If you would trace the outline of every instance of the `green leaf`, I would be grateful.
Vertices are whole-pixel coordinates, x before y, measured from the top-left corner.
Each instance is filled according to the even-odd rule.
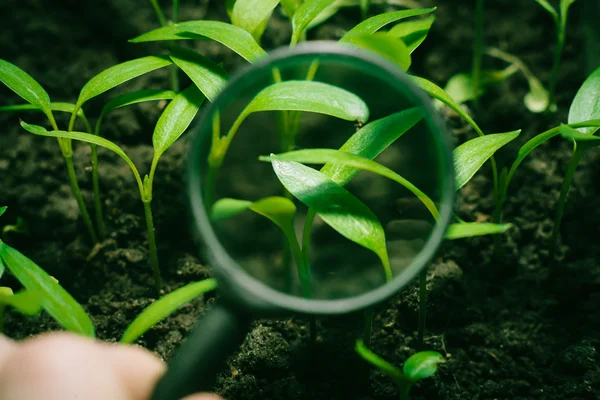
[[[165,151],[184,133],[196,115],[205,97],[201,93],[196,86],[191,86],[176,96],[166,108],[160,117],[156,125],[152,139],[156,159]]]
[[[451,77],[447,83],[444,89],[449,96],[458,104],[462,104],[475,98],[474,94],[472,77],[470,73],[460,73]],[[480,96],[485,92],[488,87],[499,83],[505,80],[517,72],[518,68],[513,64],[502,70],[480,70],[479,95]]]
[[[1,207],[0,208],[0,216],[2,216],[6,211],[8,207],[7,206],[3,206]]]
[[[560,2],[561,18],[561,23],[563,31],[566,30],[566,25],[568,16],[568,12],[570,7],[576,0],[561,0]]]
[[[206,57],[196,52],[174,45],[171,49],[170,56],[173,61],[195,84],[209,101],[213,102],[217,96],[227,84],[228,76],[227,72],[221,67]]]
[[[559,128],[559,131],[562,136],[567,139],[572,139],[578,142],[584,142],[599,141],[600,137],[584,133],[582,133],[578,130],[571,127],[567,125],[561,124]]]
[[[254,39],[251,34],[247,32],[243,29],[230,24],[218,21],[189,21],[178,24],[167,26],[154,30],[130,40],[130,42],[136,43],[152,41],[176,40],[189,39],[202,39],[207,38],[218,42],[226,46],[251,63],[267,54]]]
[[[0,278],[2,277],[5,271],[6,267],[3,262],[1,256],[0,259]]]
[[[423,351],[412,355],[404,364],[403,371],[404,376],[414,382],[433,376],[436,372],[439,364],[445,363],[445,359],[440,353],[433,351]]]
[[[290,44],[293,45],[297,44],[300,40],[303,33],[310,23],[312,21],[325,9],[333,4],[336,0],[305,0],[295,11],[292,18],[292,36]]]
[[[569,112],[568,121],[570,124],[595,119],[600,119],[600,66],[586,79],[578,91],[571,105]],[[579,128],[579,131],[585,134],[592,135],[599,128],[590,127],[586,128]]]
[[[391,378],[395,381],[402,381],[404,377],[402,371],[398,368],[392,364],[383,359],[374,353],[368,348],[364,344],[360,339],[356,341],[355,350],[360,357],[377,368],[386,375]]]
[[[455,149],[453,153],[456,176],[456,190],[464,186],[489,158],[499,149],[520,135],[520,130],[510,132],[495,134],[490,134],[480,137],[475,138],[464,143]]]
[[[319,113],[350,121],[366,122],[369,117],[369,109],[362,99],[352,93],[338,87],[321,82],[309,81],[292,81],[276,83],[262,90],[255,97],[246,107],[237,120],[242,121],[249,113],[265,111],[298,111]]]
[[[76,104],[79,109],[85,102],[119,85],[139,76],[172,64],[169,58],[165,56],[147,56],[122,63],[111,67],[101,72],[88,81],[82,89]]]
[[[510,229],[512,225],[510,224],[480,223],[456,223],[450,225],[446,231],[445,238],[449,240],[460,239],[469,237],[503,233]]]
[[[426,38],[436,17],[432,15],[427,17],[403,22],[396,25],[388,31],[388,34],[403,41],[411,54]]]
[[[293,16],[297,8],[301,5],[302,1],[303,0],[280,0],[281,4],[284,10],[286,15],[291,19]]]
[[[445,91],[435,84],[423,78],[415,76],[411,76],[414,83],[432,97],[440,101],[461,116],[468,124],[470,124],[480,137],[484,135],[482,131],[472,118],[455,102]]]
[[[269,19],[275,7],[279,4],[279,0],[237,0],[233,8],[231,19],[233,25],[240,27],[248,32],[258,41],[262,33],[260,30],[262,24]]]
[[[558,14],[555,8],[546,0],[533,0],[537,3],[543,8],[551,15],[555,22],[556,23],[558,23]]]
[[[143,102],[152,101],[171,100],[177,96],[177,92],[169,90],[159,90],[147,89],[127,93],[117,96],[106,103],[101,112],[101,116],[103,116],[109,112],[119,108]]]
[[[62,326],[69,331],[92,337],[95,336],[94,328],[91,320],[81,305],[54,279],[32,261],[18,251],[5,244],[0,241],[0,255],[7,267],[20,283],[28,290],[32,292],[37,292],[41,297],[42,307]]]
[[[40,109],[51,121],[54,121],[51,110],[49,95],[37,81],[23,70],[13,64],[0,58],[0,82],[4,83],[9,88],[26,101]]]
[[[362,48],[370,50],[392,61],[405,71],[411,66],[411,60],[410,51],[403,41],[383,32],[377,32],[373,34],[355,34],[348,37],[344,42],[350,44],[358,46]]]
[[[292,161],[304,164],[322,164],[343,166],[343,167],[363,170],[378,174],[394,181],[411,191],[427,208],[435,219],[439,218],[439,213],[434,203],[428,196],[407,180],[392,170],[376,162],[364,157],[338,150],[328,149],[306,149],[279,154],[275,156],[278,161]],[[271,161],[271,157],[259,157],[263,161]],[[320,172],[327,176],[322,170]],[[332,181],[337,183],[333,178]]]
[[[40,313],[42,308],[41,299],[39,293],[26,290],[21,291],[15,294],[12,294],[12,290],[7,287],[0,287],[0,305],[9,305],[14,308],[22,314],[29,316],[34,316]]]
[[[392,276],[386,246],[384,231],[377,217],[367,206],[341,186],[336,183],[320,172],[311,168],[295,162],[278,161],[278,157],[272,154],[271,159],[274,171],[284,187],[299,200],[319,214],[324,221],[340,234],[352,241],[374,252],[382,260],[387,281],[391,280]]]
[[[383,13],[367,19],[354,27],[343,36],[339,41],[347,41],[352,35],[359,34],[372,34],[374,33],[388,24],[394,22],[407,18],[430,13],[436,10],[436,8],[428,8],[424,9],[416,9],[402,10],[393,12]]]
[[[210,219],[213,221],[217,221],[227,219],[239,214],[247,210],[252,203],[251,201],[235,199],[231,198],[222,198],[215,202],[211,208]]]
[[[293,223],[296,211],[296,207],[292,201],[286,198],[278,196],[274,196],[261,199],[255,202],[248,201],[229,198],[224,198],[215,202],[211,210],[211,220],[215,221],[229,218],[248,210],[250,210],[269,219],[285,232],[293,231]]]
[[[189,284],[174,291],[162,297],[143,310],[127,328],[120,341],[121,343],[128,344],[132,343],[158,323],[169,316],[183,306],[201,295],[214,290],[217,286],[217,281],[214,279],[207,279],[202,281]]]
[[[21,126],[27,131],[33,134],[49,137],[53,137],[73,139],[100,146],[108,149],[114,152],[122,158],[130,167],[136,176],[136,181],[141,185],[137,169],[131,160],[118,145],[110,141],[99,136],[82,132],[70,131],[72,132],[62,131],[48,131],[44,128],[40,126],[31,124],[21,121]]]
[[[356,132],[341,146],[339,150],[349,153],[355,154],[372,160],[376,157],[423,118],[423,110],[419,108],[411,108],[371,122],[365,125]],[[327,163],[321,170],[322,173],[337,183],[343,186],[351,180],[359,172],[359,168],[354,168],[346,165]]]

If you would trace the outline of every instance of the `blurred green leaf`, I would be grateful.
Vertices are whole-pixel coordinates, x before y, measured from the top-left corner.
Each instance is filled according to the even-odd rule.
[[[0,82],[4,83],[9,88],[26,101],[40,109],[51,121],[54,121],[51,110],[50,99],[48,94],[36,80],[24,71],[15,65],[0,58]]]
[[[239,214],[247,210],[252,203],[251,201],[235,199],[231,198],[222,198],[214,203],[211,209],[210,217],[212,221],[217,221],[227,219]]]
[[[196,115],[205,97],[198,89],[195,85],[194,85],[183,91],[173,99],[163,112],[156,125],[152,139],[155,154],[153,158],[158,159],[186,130]]]
[[[472,139],[464,143],[455,149],[453,153],[456,176],[456,190],[464,186],[489,158],[499,149],[520,135],[520,130],[510,132],[495,134],[490,134]]]
[[[600,66],[586,79],[578,91],[570,107],[568,119],[569,124],[571,124],[596,119],[600,119]],[[590,127],[586,128],[579,128],[578,130],[582,133],[589,135],[592,135],[599,129],[595,127]]]
[[[304,164],[331,164],[348,168],[364,170],[383,176],[394,181],[409,190],[421,201],[430,212],[435,220],[439,217],[439,213],[433,201],[424,193],[406,179],[390,169],[370,159],[346,152],[332,149],[306,149],[304,150],[293,151],[276,155],[276,159],[280,161],[292,161]],[[266,161],[273,160],[269,157],[260,157],[261,160]],[[321,172],[327,176],[322,169]]]
[[[7,206],[3,206],[1,207],[0,208],[0,216],[2,216],[6,211],[8,207]]]
[[[403,41],[383,32],[378,32],[371,34],[355,34],[350,36],[345,39],[344,43],[352,44],[375,52],[393,62],[405,71],[411,66],[411,60],[410,51]]]
[[[394,22],[407,18],[430,13],[436,10],[436,8],[428,8],[424,9],[411,9],[385,13],[377,15],[367,19],[354,27],[343,36],[339,41],[347,41],[352,36],[356,34],[372,34],[388,24]]]
[[[276,196],[261,199],[255,202],[248,201],[229,198],[220,199],[215,202],[211,210],[211,220],[215,221],[230,218],[247,210],[251,210],[269,219],[284,231],[293,231],[293,222],[296,210],[296,207],[292,201],[287,198]]]
[[[227,84],[228,76],[227,72],[221,67],[206,57],[196,52],[174,45],[171,49],[170,56],[173,61],[194,83],[198,88],[206,97],[209,101],[213,102],[217,96]]]
[[[403,41],[411,54],[426,38],[435,19],[435,15],[431,15],[424,18],[420,18],[399,23],[389,30],[388,34]]]
[[[333,4],[335,0],[305,0],[295,11],[292,18],[292,32],[291,45],[297,44],[302,36],[303,33],[310,23],[312,21],[325,9]]]
[[[267,54],[254,39],[251,34],[247,32],[243,29],[227,23],[218,21],[202,21],[189,21],[156,29],[130,40],[130,42],[136,43],[152,41],[165,41],[191,39],[203,39],[207,38],[219,42],[234,51],[248,61],[253,62]]]
[[[449,96],[458,104],[462,104],[475,98],[474,94],[472,77],[470,73],[460,73],[451,77],[447,83],[444,89]],[[480,70],[479,97],[491,86],[500,83],[508,78],[518,71],[518,67],[511,65],[503,70]]]
[[[155,70],[172,64],[171,60],[165,56],[147,56],[122,63],[111,67],[101,72],[88,81],[82,89],[76,104],[77,108],[81,107],[85,102],[107,91],[132,79]]]
[[[268,21],[275,7],[279,4],[279,0],[237,0],[233,8],[232,13],[231,20],[233,24],[245,30],[251,34],[258,43],[262,34],[261,26],[267,21]]]
[[[445,235],[446,239],[450,240],[466,238],[476,236],[504,233],[513,226],[510,224],[480,223],[457,223],[449,225]]]
[[[198,297],[217,288],[217,282],[214,278],[205,280],[189,284],[178,289],[162,297],[143,310],[127,328],[120,341],[125,344],[131,344],[158,323],[169,316],[183,306]]]
[[[62,326],[69,331],[92,337],[95,336],[94,328],[91,320],[81,305],[48,274],[31,260],[16,250],[4,243],[0,242],[0,255],[7,267],[19,282],[29,291],[37,293],[41,296],[42,307]]]
[[[433,351],[423,351],[412,355],[404,364],[403,371],[404,376],[414,382],[433,376],[436,372],[439,364],[445,363],[445,359],[440,353]]]
[[[384,231],[377,217],[367,206],[341,186],[334,182],[319,171],[295,162],[279,161],[276,155],[271,155],[271,163],[276,174],[283,186],[293,195],[306,205],[314,210],[329,226],[348,239],[374,252],[381,260],[384,267],[386,280],[391,280],[392,276],[386,246]]]
[[[297,8],[302,4],[302,0],[280,0],[281,4],[285,12],[285,13],[288,17],[290,20],[292,18]]]
[[[9,305],[21,313],[28,316],[34,316],[40,313],[42,308],[41,299],[39,293],[27,290],[23,290],[17,293],[13,294],[11,289],[6,287],[0,287],[0,305]]]

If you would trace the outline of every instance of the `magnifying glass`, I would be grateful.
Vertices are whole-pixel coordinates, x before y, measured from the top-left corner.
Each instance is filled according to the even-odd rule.
[[[348,313],[372,307],[398,292],[423,269],[441,243],[451,215],[454,191],[452,154],[444,124],[433,109],[429,99],[396,65],[373,53],[331,42],[312,42],[278,51],[239,72],[204,114],[192,142],[188,162],[188,192],[194,227],[220,286],[220,297],[210,311],[202,318],[177,353],[155,389],[153,400],[179,399],[194,392],[210,390],[221,365],[246,336],[252,320],[293,314],[324,315]]]

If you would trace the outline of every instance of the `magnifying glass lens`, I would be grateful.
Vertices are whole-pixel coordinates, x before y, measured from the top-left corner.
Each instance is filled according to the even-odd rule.
[[[202,178],[203,199],[216,237],[237,266],[252,278],[282,293],[307,299],[336,300],[359,296],[398,279],[407,280],[416,275],[440,240],[435,235],[440,207],[449,202],[448,185],[452,183],[445,147],[439,123],[426,99],[416,92],[408,77],[350,53],[307,53],[276,59],[250,71],[231,85],[213,106],[200,134],[207,138]]]

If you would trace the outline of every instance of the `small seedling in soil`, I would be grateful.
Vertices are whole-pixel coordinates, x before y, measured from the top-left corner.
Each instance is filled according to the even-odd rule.
[[[433,351],[425,351],[416,353],[407,359],[403,366],[402,370],[373,353],[361,340],[357,340],[355,350],[363,359],[377,368],[391,379],[397,386],[400,400],[408,400],[410,390],[414,384],[423,379],[431,377],[436,373],[439,365],[447,362],[440,353]]]

